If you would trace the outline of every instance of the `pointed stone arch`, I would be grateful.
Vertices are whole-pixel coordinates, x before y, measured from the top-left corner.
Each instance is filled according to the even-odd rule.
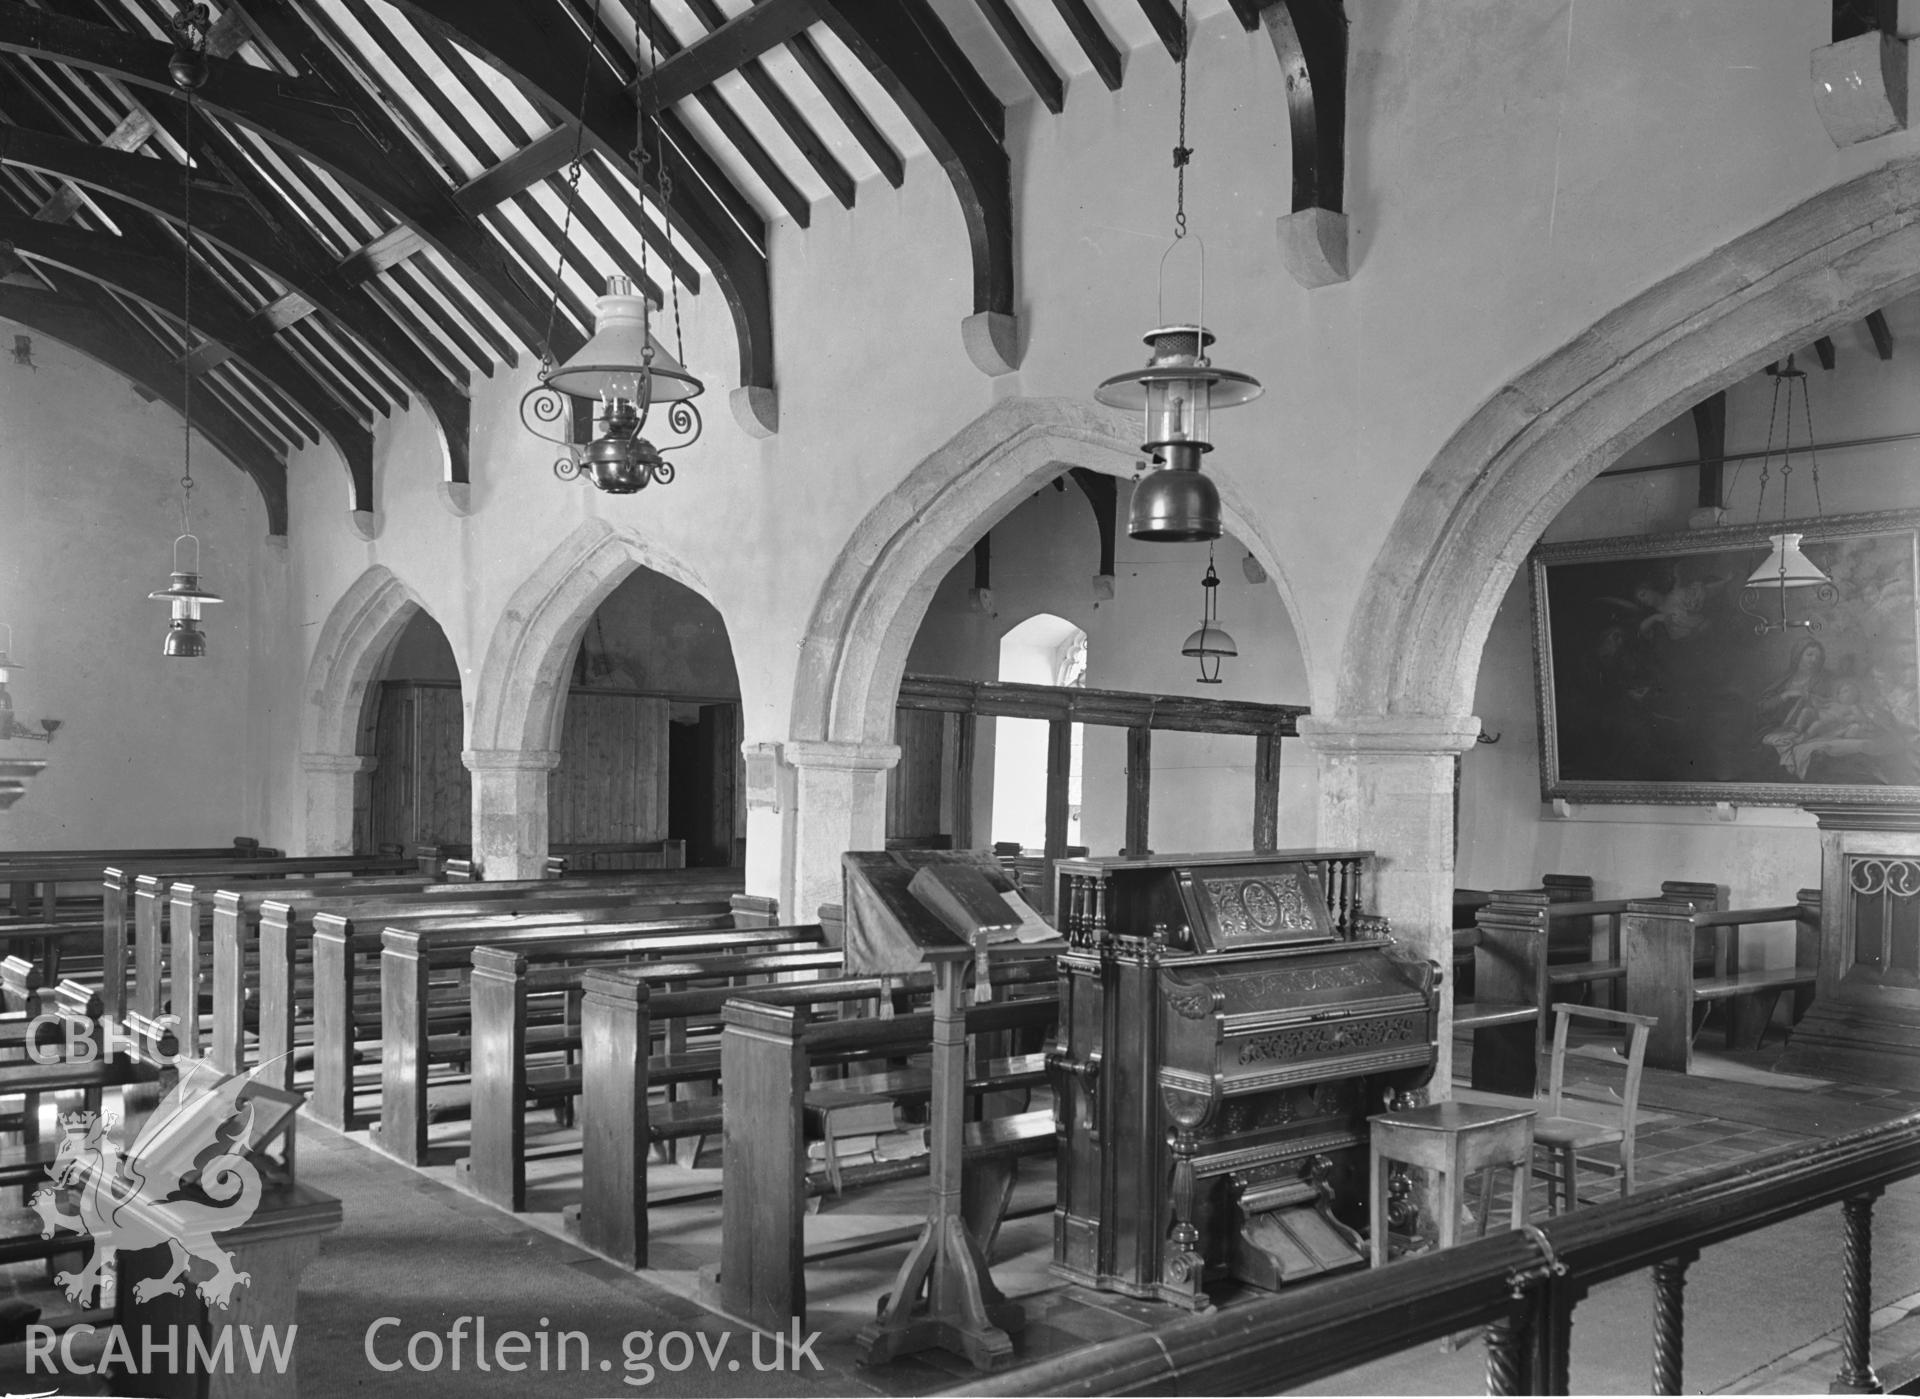
[[[899,758],[892,741],[895,701],[914,638],[941,578],[971,550],[974,541],[1037,488],[1076,466],[1124,477],[1140,457],[1135,419],[1083,400],[1014,397],[1000,401],[927,457],[862,519],[838,557],[820,593],[803,640],[784,759],[794,770],[794,811],[786,832],[782,906],[798,917],[839,896],[839,852],[879,847],[884,838],[885,774]],[[1291,617],[1299,615],[1283,567],[1230,477],[1218,476],[1226,525],[1266,569]],[[1310,679],[1314,673],[1302,628],[1302,656]]]
[[[473,850],[488,879],[536,878],[543,871],[547,844],[548,775],[559,760],[560,727],[564,721],[569,662],[583,628],[609,594],[631,573],[644,566],[712,600],[711,591],[701,575],[652,541],[596,518],[578,526],[513,594],[492,632],[474,690],[465,761],[473,777]]]
[[[1337,688],[1342,716],[1462,716],[1471,708],[1482,648],[1501,600],[1532,545],[1573,495],[1634,443],[1705,397],[1754,372],[1792,346],[1805,344],[1920,286],[1920,159],[1907,157],[1817,196],[1725,245],[1622,305],[1499,390],[1455,433],[1418,479],[1377,557],[1348,630]]]
[[[424,606],[417,595],[388,568],[376,564],[360,575],[335,604],[319,634],[308,666],[303,705],[301,763],[305,779],[306,819],[304,847],[309,854],[350,853],[353,845],[355,812],[376,759],[359,751],[367,701],[375,678],[399,634]]]

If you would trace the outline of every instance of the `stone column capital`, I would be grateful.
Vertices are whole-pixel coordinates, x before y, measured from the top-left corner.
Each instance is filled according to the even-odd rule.
[[[462,761],[470,772],[549,772],[557,766],[561,756],[559,750],[471,749],[462,751]]]
[[[301,770],[311,775],[328,773],[343,774],[369,773],[377,769],[378,759],[373,755],[303,752],[300,756]]]
[[[902,751],[897,744],[817,740],[790,740],[781,745],[784,759],[796,769],[854,772],[888,772],[898,764]]]
[[[1479,718],[1469,715],[1304,715],[1298,722],[1299,735],[1310,751],[1322,756],[1421,757],[1452,757],[1470,750],[1482,728]]]

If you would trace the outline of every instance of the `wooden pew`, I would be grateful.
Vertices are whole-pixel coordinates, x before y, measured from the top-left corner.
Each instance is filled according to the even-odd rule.
[[[815,1057],[872,1057],[922,1054],[931,1050],[932,1014],[812,1023],[802,1007],[765,1004],[738,995],[725,1003],[722,1052],[725,1188],[722,1197],[723,1231],[719,1286],[722,1310],[757,1327],[783,1331],[795,1320],[805,1323],[805,1242],[807,1102]],[[1056,1145],[1054,1112],[1041,1110],[967,1124],[964,1156],[973,1173],[967,1186],[967,1225],[987,1248],[1012,1190],[1014,1162],[1022,1155],[1051,1155]],[[1042,1024],[1058,1014],[1057,999],[982,1003],[966,1009],[968,1037]],[[907,1242],[919,1235],[924,1221],[914,1221],[905,1234],[886,1236],[884,1242]],[[977,1079],[968,1085],[973,1094],[996,1091],[1001,1083]],[[883,1163],[882,1175],[903,1174],[897,1163]]]
[[[159,995],[164,949],[160,933],[164,920],[166,886],[176,879],[230,877],[238,880],[278,875],[390,871],[417,868],[416,863],[391,856],[338,856],[290,859],[153,862],[109,867],[103,871],[103,956],[106,966],[105,994],[108,1014],[120,1016],[130,1009],[152,1016]],[[154,936],[141,941],[141,888],[152,890],[144,917]],[[133,961],[134,999],[130,1000],[123,978],[132,955]]]
[[[720,987],[659,992],[670,968],[582,968],[580,1115],[583,1186],[582,1204],[567,1213],[569,1226],[586,1245],[630,1268],[646,1267],[648,1250],[646,1158],[652,1145],[722,1132],[725,1112],[720,1098],[650,1103],[651,1089],[720,1070],[719,1053],[660,1055],[649,1053],[658,1026],[678,1020],[711,1023],[730,999],[803,1008],[865,999],[876,984],[886,989],[886,1003],[898,992],[923,993],[931,989],[930,973],[881,979],[841,977],[822,970],[821,980],[741,989]],[[524,1203],[524,1161],[515,1163],[511,1152],[524,1149],[524,1124],[498,1116],[521,1088],[512,1082],[495,1086],[485,1105],[477,1087],[481,1061],[476,1057],[474,1144],[476,1190],[495,1203],[518,1209]],[[848,1097],[902,1101],[926,1097],[932,1084],[926,1069],[906,1069],[819,1084],[809,1092],[809,1113],[820,1117]],[[544,979],[538,969],[529,975],[520,959],[491,954],[498,1021],[510,1014],[518,977],[532,990]],[[995,963],[990,974],[997,990],[1057,982],[1050,958]],[[989,1064],[980,1090],[1038,1083],[1044,1071],[1043,1053]],[[504,1126],[482,1129],[482,1111]],[[482,1032],[477,991],[475,1037]],[[480,953],[475,954],[475,981],[479,983]]]
[[[1625,982],[1628,962],[1620,928],[1632,901],[1566,898],[1567,892],[1592,886],[1583,877],[1549,876],[1540,891],[1497,891],[1475,912],[1474,1000],[1455,1002],[1454,1028],[1475,1031],[1471,1087],[1480,1091],[1531,1097],[1536,1085],[1538,1056],[1550,1048],[1549,1008],[1554,1001],[1567,999],[1568,988]],[[1695,909],[1716,907],[1720,898],[1717,886],[1683,881],[1664,881],[1659,898]],[[1607,955],[1592,956],[1592,921],[1607,919]]]
[[[471,953],[472,1136],[464,1173],[471,1188],[491,1202],[513,1211],[525,1207],[525,1106],[535,1097],[553,1101],[582,1094],[588,1073],[585,1021],[577,1010],[588,976],[614,975],[645,999],[647,991],[673,991],[695,982],[734,982],[744,977],[833,975],[842,968],[840,953],[822,946],[823,934],[816,925],[786,930],[805,950],[732,951],[658,958],[648,938],[589,936],[548,944],[475,947]],[[720,1071],[718,1051],[685,1053],[685,1034],[669,1036],[668,1052],[639,1067],[641,1083],[685,1083],[716,1079]],[[725,996],[745,994],[738,985],[721,985],[673,1002],[673,1013],[663,1014],[648,1031],[673,1020],[683,1029],[702,1014],[714,1025]],[[527,1060],[531,1053],[579,1055],[579,1068],[535,1078]],[[538,1027],[530,1014],[530,1002],[566,998],[560,1024]],[[755,987],[755,992],[808,995],[823,982],[805,980],[773,987]],[[648,1135],[643,1117],[630,1134],[640,1142],[642,1167]],[[886,988],[870,980],[861,998],[874,1001]],[[835,980],[832,998],[845,1000],[845,982]],[[718,997],[702,1013],[699,996]]]
[[[772,900],[738,894],[739,872],[640,871],[534,880],[434,886],[414,894],[303,900],[275,899],[263,903],[259,923],[259,1060],[281,1062],[269,1075],[280,1087],[292,1086],[296,1022],[303,1007],[313,1018],[315,1043],[345,1041],[344,1065],[321,1063],[316,1049],[315,1082],[308,1110],[323,1121],[345,1128],[341,1095],[350,1092],[356,956],[377,956],[379,927],[388,919],[432,911],[449,917],[595,907],[620,899],[657,901],[674,898],[727,899],[736,923],[772,922]],[[230,996],[216,996],[214,1041],[224,1043],[232,1033],[223,1017],[243,1015],[245,1005]],[[316,927],[324,925],[336,930],[338,956],[324,967],[314,960]],[[326,982],[327,1013],[347,1018],[322,1027],[318,984]],[[368,935],[355,942],[352,935],[361,916]],[[303,997],[299,980],[303,972],[313,980]]]
[[[504,882],[479,886],[438,881],[422,876],[384,876],[346,881],[255,881],[237,888],[214,890],[211,930],[212,958],[212,1032],[206,1054],[222,1072],[236,1072],[245,1061],[244,1034],[251,1006],[258,1011],[260,928],[265,909],[276,903],[289,920],[296,909],[343,908],[353,898],[397,897],[412,894],[472,901],[538,891],[608,889],[618,876],[582,875],[543,880]],[[290,1011],[290,999],[284,996],[279,1003]],[[186,960],[176,955],[176,967]]]
[[[1727,1048],[1757,1048],[1783,991],[1794,991],[1793,1019],[1805,1011],[1817,979],[1821,891],[1803,888],[1796,904],[1743,910],[1699,910],[1671,900],[1634,901],[1622,923],[1628,964],[1627,1009],[1659,1019],[1647,1042],[1646,1065],[1690,1073],[1694,1041],[1713,1003],[1727,1004]],[[1795,928],[1795,957],[1793,966],[1745,970],[1740,968],[1740,937],[1745,927],[1792,922]],[[1713,957],[1709,974],[1701,977],[1695,942],[1700,933],[1713,937]]]
[[[374,1145],[412,1165],[426,1162],[428,1071],[434,1061],[471,1058],[470,1019],[469,988],[464,982],[447,987],[437,1000],[429,975],[435,970],[470,967],[474,947],[499,943],[519,950],[538,944],[613,939],[632,943],[624,949],[636,957],[694,957],[818,946],[822,935],[818,926],[733,929],[729,914],[646,919],[602,918],[583,923],[519,925],[484,919],[438,927],[418,925],[436,920],[411,920],[410,925],[390,925],[382,931],[381,988],[382,1091],[380,1120],[373,1132]],[[454,1037],[434,1041],[435,1021]],[[316,933],[316,959],[320,941],[327,933]]]
[[[107,866],[154,860],[192,860],[222,858],[279,857],[280,851],[260,846],[256,839],[236,836],[229,846],[219,847],[21,850],[0,851],[0,882],[9,886],[9,910],[20,917],[30,913],[36,888],[41,889],[42,913],[50,919],[60,884],[72,883],[86,886],[93,898],[102,872]]]

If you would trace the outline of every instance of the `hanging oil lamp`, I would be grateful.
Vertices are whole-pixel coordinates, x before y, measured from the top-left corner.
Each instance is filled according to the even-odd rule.
[[[1181,649],[1182,656],[1197,658],[1200,672],[1196,684],[1221,684],[1220,668],[1222,659],[1238,657],[1238,650],[1234,639],[1217,621],[1217,594],[1220,584],[1214,565],[1213,552],[1210,548],[1208,567],[1202,580],[1203,596],[1203,614],[1201,626],[1188,636]]]
[[[1773,448],[1772,421],[1785,421],[1781,467],[1780,531],[1769,535],[1769,552],[1747,579],[1738,603],[1739,610],[1755,620],[1755,635],[1766,635],[1798,629],[1816,631],[1821,625],[1816,608],[1833,605],[1839,595],[1831,580],[1800,548],[1806,533],[1786,530],[1792,472],[1792,406],[1795,389],[1799,391],[1805,424],[1816,518],[1821,512],[1817,458],[1814,447],[1805,371],[1798,368],[1790,354],[1784,367],[1770,366],[1767,372],[1774,377],[1774,399],[1766,453],[1763,460],[1756,520],[1764,510]],[[1786,401],[1784,415],[1780,412],[1783,393]]]

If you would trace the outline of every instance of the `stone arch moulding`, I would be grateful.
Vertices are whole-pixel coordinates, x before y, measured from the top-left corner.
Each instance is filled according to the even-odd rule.
[[[512,596],[493,630],[473,693],[465,762],[473,777],[473,851],[488,879],[536,878],[542,874],[547,847],[547,781],[558,759],[569,663],[582,628],[615,587],[638,568],[648,568],[712,600],[711,590],[700,575],[652,543],[597,519],[584,522],[546,558]]]
[[[350,853],[358,789],[372,770],[375,759],[358,751],[363,715],[372,680],[402,630],[423,605],[414,592],[385,566],[375,565],[359,576],[333,607],[320,633],[308,666],[303,709],[301,762],[306,796],[305,850],[310,854]]]
[[[784,757],[795,770],[795,817],[786,833],[781,907],[793,917],[808,917],[819,903],[839,898],[839,851],[875,847],[884,836],[885,772],[899,759],[892,742],[895,701],[913,639],[942,577],[972,548],[973,540],[1044,483],[1076,466],[1125,476],[1139,457],[1135,419],[1091,403],[1060,398],[1010,398],[1001,401],[933,452],[865,516],[839,554],[816,603],[803,642]],[[1229,476],[1218,476],[1227,527],[1265,567],[1291,617],[1299,614],[1274,549]],[[1313,674],[1303,635],[1303,662]]]
[[[1497,392],[1457,430],[1417,480],[1373,564],[1347,635],[1337,689],[1341,717],[1393,726],[1471,711],[1482,648],[1501,600],[1534,542],[1575,493],[1632,444],[1704,397],[1755,371],[1791,346],[1820,337],[1882,303],[1920,288],[1920,158],[1907,158],[1828,190],[1741,236],[1623,304]]]

